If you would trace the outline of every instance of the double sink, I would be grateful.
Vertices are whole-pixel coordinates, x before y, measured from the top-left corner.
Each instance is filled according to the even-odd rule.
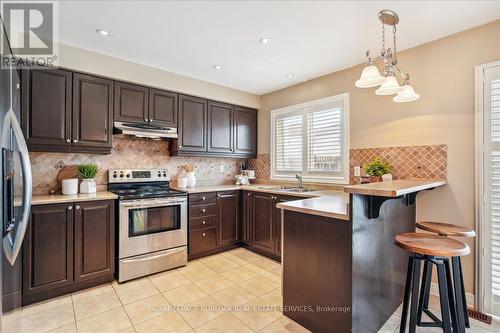
[[[276,186],[257,186],[257,188],[265,190],[269,190],[287,192],[291,192],[300,193],[316,191],[317,190],[309,188],[301,187],[294,187]]]

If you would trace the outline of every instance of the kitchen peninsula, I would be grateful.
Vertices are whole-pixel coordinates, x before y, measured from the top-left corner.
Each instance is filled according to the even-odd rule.
[[[282,280],[284,314],[313,332],[377,332],[402,302],[407,260],[407,253],[394,246],[394,237],[400,233],[414,231],[416,219],[415,198],[420,191],[433,189],[446,184],[446,180],[397,180],[388,182],[346,186],[344,191],[349,193],[349,206],[348,219],[342,218],[342,209],[332,197],[330,201],[328,196],[284,203],[280,203],[276,206],[282,209],[282,254],[283,276]]]

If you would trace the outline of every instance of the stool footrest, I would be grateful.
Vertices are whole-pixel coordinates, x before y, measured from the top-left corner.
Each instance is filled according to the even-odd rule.
[[[441,320],[433,313],[428,309],[423,309],[423,312],[428,316],[431,318],[432,322],[423,322],[421,321],[417,323],[417,326],[426,327],[443,327],[443,324]]]

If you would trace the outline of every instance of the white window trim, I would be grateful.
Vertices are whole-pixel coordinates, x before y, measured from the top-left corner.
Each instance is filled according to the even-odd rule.
[[[338,184],[349,184],[349,174],[350,168],[349,164],[350,134],[350,115],[349,92],[340,94],[299,104],[289,106],[277,109],[271,110],[270,115],[270,151],[271,173],[271,180],[277,180],[286,181],[295,180],[295,175],[286,175],[277,173],[275,169],[275,153],[276,117],[285,113],[290,113],[321,103],[325,103],[339,101],[343,101],[343,111],[342,124],[343,138],[342,147],[343,151],[342,162],[342,176],[303,175],[303,181],[308,182],[316,182]],[[305,148],[303,151],[303,158],[306,158]]]
[[[484,156],[485,152],[484,131],[484,123],[485,119],[484,114],[484,71],[488,68],[500,66],[500,61],[498,61],[475,66],[475,226],[477,233],[475,240],[475,271],[474,302],[477,306],[478,310],[482,312],[491,313],[491,290],[486,290],[488,285],[491,285],[491,277],[483,275],[484,267],[491,264],[489,257],[490,255],[491,241],[489,237],[491,234],[491,226],[487,224],[488,218],[485,217],[485,202],[484,197],[486,188],[484,182]]]

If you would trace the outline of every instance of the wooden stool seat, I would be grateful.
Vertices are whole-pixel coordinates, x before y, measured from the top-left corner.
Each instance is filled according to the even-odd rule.
[[[398,234],[395,238],[395,243],[401,248],[413,253],[432,256],[443,257],[457,257],[466,255],[470,253],[470,249],[468,245],[460,241],[440,235],[431,235],[423,233],[410,233]]]
[[[416,225],[419,229],[439,234],[444,236],[467,237],[475,237],[475,231],[462,226],[446,223],[426,221],[422,221],[417,223]]]

